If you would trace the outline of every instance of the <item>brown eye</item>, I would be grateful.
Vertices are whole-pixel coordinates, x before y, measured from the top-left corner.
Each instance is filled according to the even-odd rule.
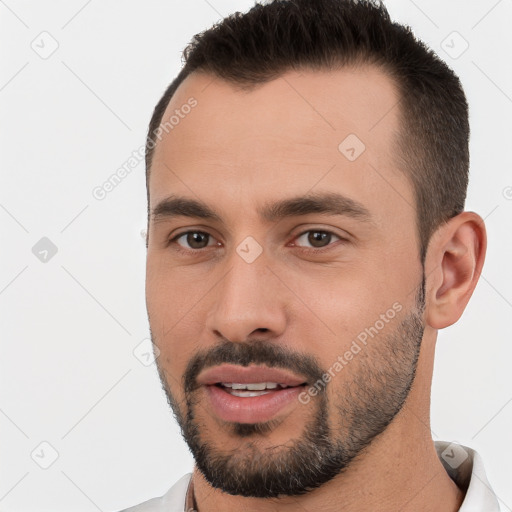
[[[319,230],[307,230],[297,237],[297,240],[304,239],[311,247],[305,246],[307,248],[314,248],[321,249],[329,246],[333,236],[337,238],[337,239],[342,240],[339,236],[329,231]],[[298,245],[302,247],[299,243]]]
[[[208,246],[208,242],[211,236],[207,233],[199,231],[189,231],[180,234],[173,238],[171,241],[176,243],[185,249],[193,250],[197,250],[202,249]],[[188,246],[184,246],[177,241],[183,238]]]

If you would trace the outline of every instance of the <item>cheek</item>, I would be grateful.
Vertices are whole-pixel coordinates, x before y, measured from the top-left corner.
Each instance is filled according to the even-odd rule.
[[[368,266],[358,268],[354,266],[348,271],[340,269],[329,279],[315,279],[316,286],[312,286],[312,280],[297,288],[297,293],[307,307],[297,301],[291,322],[289,339],[299,341],[302,350],[316,356],[323,369],[327,370],[341,360],[342,370],[338,364],[335,383],[349,377],[353,369],[366,358],[376,354],[372,347],[397,329],[399,323],[404,311],[412,305],[411,287],[387,278],[376,279],[383,270],[377,269],[373,274]]]
[[[183,378],[188,364],[194,353],[189,350],[191,344],[185,343],[178,339],[168,335],[165,341],[159,340],[158,337],[154,340],[160,350],[160,354],[158,360],[158,364],[163,375],[174,397],[181,403],[184,399],[184,383]]]
[[[210,268],[202,264],[176,267],[165,253],[156,253],[148,256],[146,270],[146,302],[148,311],[157,328],[165,325],[168,329],[187,317],[195,315],[196,307],[208,292],[213,285]]]
[[[154,334],[160,337],[165,333],[169,333],[178,320],[185,315],[184,304],[188,294],[184,293],[179,281],[174,276],[175,272],[171,270],[163,268],[163,265],[158,265],[148,259],[146,277],[146,285],[145,289],[146,297],[146,305],[152,330]]]
[[[151,320],[153,340],[160,352],[160,364],[166,371],[171,373],[178,381],[183,375],[189,362],[198,351],[200,347],[199,342],[201,334],[198,328],[199,323],[186,318],[176,323],[175,319],[163,314],[160,318]]]
[[[168,272],[164,273],[155,268],[148,259],[148,265],[146,279],[146,304],[153,341],[160,351],[159,363],[164,371],[170,373],[175,379],[180,379],[194,349],[194,334],[190,329],[194,326],[190,321],[187,307],[183,298],[187,296]],[[174,388],[175,383],[168,382]]]
[[[302,281],[301,285],[296,284],[295,289],[296,294],[301,300],[297,301],[295,311],[297,322],[302,324],[309,323],[314,319],[312,326],[319,338],[331,337],[333,342],[345,338],[367,324],[376,314],[380,313],[380,304],[386,304],[384,292],[389,293],[389,285],[382,290],[378,290],[367,267],[352,265],[348,267],[341,267],[322,274],[318,273],[309,276],[307,280],[296,275],[295,283]]]

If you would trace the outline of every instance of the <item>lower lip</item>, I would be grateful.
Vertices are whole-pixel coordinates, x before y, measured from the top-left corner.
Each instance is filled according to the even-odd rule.
[[[286,388],[271,392],[255,397],[240,397],[232,395],[221,387],[214,385],[206,385],[206,389],[211,406],[216,416],[225,421],[243,423],[256,423],[268,421],[292,403],[298,403],[298,395],[304,390],[305,385]]]

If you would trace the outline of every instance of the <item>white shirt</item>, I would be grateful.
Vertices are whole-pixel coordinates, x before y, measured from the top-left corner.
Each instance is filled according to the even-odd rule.
[[[440,441],[433,441],[441,462],[449,475],[459,488],[465,492],[465,498],[458,512],[500,512],[499,503],[487,480],[482,459],[475,450],[462,445]],[[166,494],[161,497],[152,499],[120,512],[194,512],[190,507],[190,495],[188,502],[189,507],[187,510],[187,492],[191,479],[192,473],[188,473],[172,486]]]

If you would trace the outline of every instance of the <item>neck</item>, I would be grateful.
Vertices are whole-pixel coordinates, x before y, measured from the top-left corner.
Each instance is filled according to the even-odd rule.
[[[402,409],[383,433],[374,439],[370,445],[356,458],[344,472],[320,487],[300,496],[265,499],[229,495],[210,486],[196,467],[192,473],[195,501],[199,512],[211,512],[215,511],[234,512],[242,509],[248,512],[284,512],[300,510],[321,510],[325,512],[360,512],[371,510],[382,512],[417,512],[458,512],[465,495],[450,478],[438,457],[430,432],[430,391],[432,368],[425,361],[433,361],[434,342],[430,343],[424,337],[415,380],[408,398]]]

